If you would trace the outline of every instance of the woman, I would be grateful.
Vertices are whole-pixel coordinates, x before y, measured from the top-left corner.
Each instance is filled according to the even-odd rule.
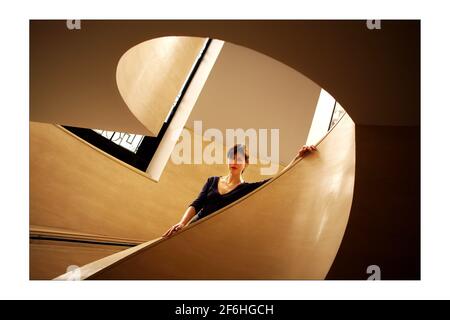
[[[192,223],[233,202],[252,191],[271,179],[270,178],[256,182],[245,182],[242,175],[249,162],[249,157],[248,152],[245,146],[240,144],[236,144],[227,152],[228,175],[222,177],[216,176],[212,176],[208,178],[197,198],[190,205],[179,222],[171,227],[162,237],[168,237],[185,227],[194,215],[195,215],[191,222]],[[308,146],[304,145],[298,152],[296,156],[283,171],[292,165],[297,159],[306,155],[310,152],[318,150],[314,145]]]

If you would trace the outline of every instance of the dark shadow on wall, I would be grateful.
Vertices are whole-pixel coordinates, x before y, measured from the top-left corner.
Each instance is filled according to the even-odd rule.
[[[367,267],[371,265],[379,265],[381,272],[381,280],[420,280],[420,126],[356,126],[356,169],[355,192],[348,225],[341,246],[334,262],[327,276],[331,280],[341,280],[350,279],[363,280],[368,279],[372,273],[367,273]]]

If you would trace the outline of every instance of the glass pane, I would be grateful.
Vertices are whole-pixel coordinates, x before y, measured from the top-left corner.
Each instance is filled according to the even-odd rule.
[[[331,129],[336,122],[340,119],[345,112],[345,111],[342,107],[337,101],[335,107],[335,108],[333,113],[329,129]]]
[[[138,148],[142,141],[144,137],[143,135],[134,134],[119,132],[109,131],[97,129],[92,129],[97,133],[117,144],[135,153],[137,152]]]

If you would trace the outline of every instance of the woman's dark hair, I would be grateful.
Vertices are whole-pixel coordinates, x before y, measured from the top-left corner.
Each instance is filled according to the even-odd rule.
[[[227,154],[227,158],[229,159],[233,159],[239,154],[245,157],[245,163],[249,164],[249,156],[248,151],[246,146],[241,144],[236,144],[228,150]],[[245,166],[244,169],[242,172],[242,174],[245,170]]]

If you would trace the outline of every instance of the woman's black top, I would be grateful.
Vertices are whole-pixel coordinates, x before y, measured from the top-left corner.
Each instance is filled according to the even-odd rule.
[[[195,208],[196,214],[191,223],[200,219],[210,214],[219,209],[224,207],[240,198],[254,190],[271,179],[270,178],[256,182],[243,182],[227,193],[223,194],[223,195],[219,193],[218,188],[219,176],[210,176],[207,180],[197,198],[189,205]]]

